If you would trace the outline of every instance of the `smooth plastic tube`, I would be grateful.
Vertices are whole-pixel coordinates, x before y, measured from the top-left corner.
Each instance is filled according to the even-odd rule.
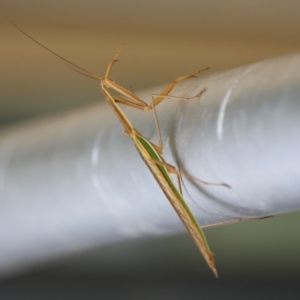
[[[150,235],[157,235],[183,230],[183,226],[128,137],[122,133],[122,127],[106,102],[64,115],[56,116],[5,129],[0,134],[0,272],[4,273],[45,260],[100,245]],[[164,145],[164,158],[185,172],[207,181],[228,183],[232,188],[204,185],[183,176],[185,198],[202,226],[252,217],[261,217],[300,209],[300,162],[299,158],[300,148],[299,130],[300,126],[300,53],[261,62],[205,77],[193,78],[181,83],[172,91],[172,95],[187,97],[195,95],[206,86],[207,90],[201,97],[187,101],[171,99],[160,104],[157,109]],[[152,112],[142,112],[125,106],[124,111],[137,129],[152,141],[156,141],[155,129]],[[151,93],[160,93],[160,87],[137,94],[147,102]]]

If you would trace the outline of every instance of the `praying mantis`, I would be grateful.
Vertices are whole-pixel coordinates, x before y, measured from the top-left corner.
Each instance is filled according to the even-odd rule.
[[[29,35],[7,18],[14,26],[29,38],[42,47],[74,68],[79,72],[87,76],[100,82],[100,86],[101,90],[112,110],[124,128],[124,133],[130,137],[138,152],[176,212],[193,239],[208,265],[216,277],[218,277],[217,271],[213,255],[209,247],[204,234],[199,224],[187,205],[182,193],[182,186],[180,172],[173,166],[165,161],[162,156],[163,150],[163,145],[161,136],[155,107],[161,102],[169,97],[187,100],[201,96],[206,89],[201,90],[197,95],[189,98],[170,96],[169,94],[178,82],[194,77],[198,72],[196,74],[180,77],[174,80],[158,95],[151,95],[151,103],[147,104],[132,92],[114,82],[110,77],[110,72],[120,53],[124,45],[120,49],[107,67],[104,77],[97,76],[71,62],[48,48]],[[145,110],[153,110],[156,129],[158,137],[158,145],[150,141],[145,137],[136,129],[135,129],[118,104],[122,104],[136,109]],[[224,183],[210,183],[197,179],[204,184],[218,185],[230,188],[230,186]],[[176,177],[178,187],[175,185],[172,176]],[[111,95],[110,89],[119,94],[117,95]]]

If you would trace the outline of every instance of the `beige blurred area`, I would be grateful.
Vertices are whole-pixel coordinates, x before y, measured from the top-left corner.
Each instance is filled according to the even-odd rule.
[[[239,0],[223,1],[197,1],[193,0],[177,1],[92,0],[82,1],[27,1],[1,0],[0,5],[0,58],[0,124],[3,125],[21,120],[83,106],[102,99],[97,83],[78,74],[52,55],[48,53],[14,28],[5,17],[6,15],[25,31],[50,48],[75,63],[99,75],[103,75],[106,67],[124,41],[126,45],[121,55],[119,63],[114,67],[113,74],[118,83],[135,91],[141,89],[167,83],[176,77],[194,72],[208,66],[214,72],[297,51],[300,49],[300,2],[289,0],[243,1]]]

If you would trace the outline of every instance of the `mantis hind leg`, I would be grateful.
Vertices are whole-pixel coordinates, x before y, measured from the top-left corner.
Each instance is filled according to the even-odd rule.
[[[176,167],[164,161],[162,161],[154,160],[157,165],[160,165],[165,167],[169,173],[170,173],[176,176],[177,181],[179,190],[182,195],[182,180],[181,176],[183,175],[188,178],[194,180],[198,181],[203,184],[207,185],[222,186],[227,188],[231,188],[231,186],[225,183],[222,183],[208,182],[193,176],[183,171],[178,170]]]

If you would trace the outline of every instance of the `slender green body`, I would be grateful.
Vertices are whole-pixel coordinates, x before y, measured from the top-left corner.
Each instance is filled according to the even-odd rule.
[[[190,210],[178,188],[175,185],[173,181],[169,172],[164,164],[160,164],[158,162],[165,163],[163,159],[157,152],[150,142],[140,134],[135,137],[137,139],[134,143],[139,153],[151,172],[161,188],[165,195],[168,199],[170,203],[173,207],[181,220],[193,238],[197,246],[202,254],[215,275],[217,277],[217,272],[214,261],[213,255],[210,250],[204,234],[196,219]]]

